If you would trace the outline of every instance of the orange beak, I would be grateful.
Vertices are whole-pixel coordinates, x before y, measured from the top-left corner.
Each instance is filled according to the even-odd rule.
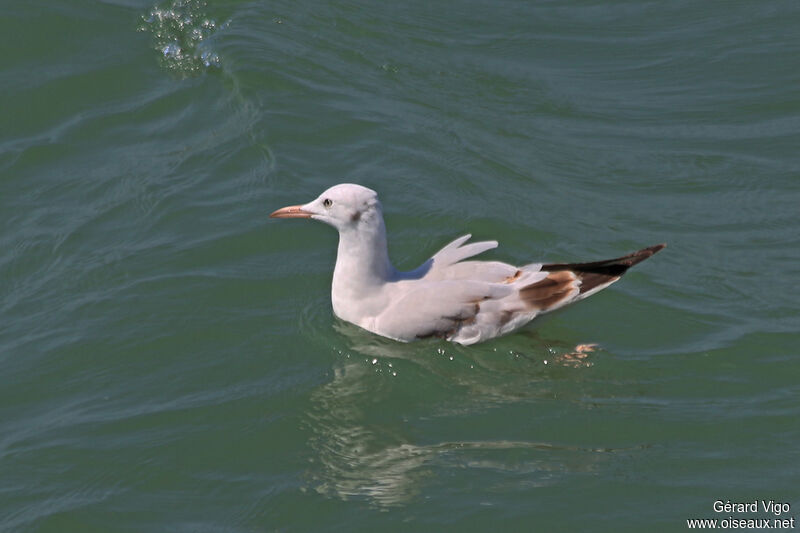
[[[301,205],[296,205],[292,206],[288,206],[277,210],[270,214],[270,218],[309,218],[313,215],[308,212],[303,210]]]

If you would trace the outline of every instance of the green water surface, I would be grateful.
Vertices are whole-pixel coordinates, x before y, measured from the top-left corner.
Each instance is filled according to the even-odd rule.
[[[690,518],[772,518],[771,513],[716,513],[713,501],[775,500],[792,506],[783,518],[800,515],[800,8],[796,1],[724,2],[622,0],[403,2],[331,1],[63,0],[56,2],[4,2],[0,18],[0,531],[74,532],[435,531],[684,531]],[[379,191],[386,214],[391,258],[400,269],[412,268],[464,232],[501,243],[485,257],[512,262],[601,260],[664,241],[670,246],[609,289],[502,339],[466,348],[437,341],[402,344],[376,337],[335,319],[328,300],[337,236],[321,223],[267,219],[277,207],[306,202],[339,181],[360,183]],[[599,343],[599,349],[583,359],[569,354],[580,343]]]

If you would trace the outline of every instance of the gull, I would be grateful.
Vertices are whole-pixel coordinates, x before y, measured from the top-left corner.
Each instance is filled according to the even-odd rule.
[[[390,262],[381,204],[375,191],[357,184],[339,184],[328,189],[310,203],[285,207],[272,212],[271,218],[309,218],[329,224],[338,230],[339,242],[332,282],[331,299],[335,315],[370,332],[402,342],[428,338],[439,338],[464,345],[485,341],[516,330],[542,314],[554,311],[598,292],[616,281],[632,266],[648,258],[667,246],[661,243],[611,260],[582,263],[534,263],[518,266],[496,261],[466,260],[498,246],[498,241],[466,242],[472,237],[469,233],[446,245],[416,269],[405,272],[396,270]]]

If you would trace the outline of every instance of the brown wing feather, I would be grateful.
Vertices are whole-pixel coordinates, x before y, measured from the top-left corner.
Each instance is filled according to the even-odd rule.
[[[627,255],[612,259],[601,261],[582,263],[563,263],[542,265],[541,270],[553,272],[566,271],[573,273],[581,281],[580,292],[582,294],[602,285],[611,283],[617,280],[631,267],[650,257],[665,247],[667,244],[658,244],[637,251]]]
[[[521,299],[530,307],[545,310],[554,306],[572,295],[576,287],[577,277],[573,272],[566,270],[549,274],[545,279],[521,288],[519,292]]]
[[[578,294],[584,294],[598,287],[610,284],[617,280],[632,266],[648,258],[665,247],[665,244],[658,244],[618,258],[601,261],[582,263],[559,263],[542,265],[541,271],[551,272],[545,279],[524,287],[520,291],[520,297],[529,307],[547,311],[557,306],[575,294],[576,285],[579,290]]]

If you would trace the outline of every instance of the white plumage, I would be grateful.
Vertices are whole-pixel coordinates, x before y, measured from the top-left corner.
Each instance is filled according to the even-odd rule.
[[[660,244],[613,260],[576,264],[531,264],[519,267],[496,261],[478,261],[469,259],[498,245],[496,241],[467,243],[471,235],[463,236],[448,244],[417,269],[407,272],[396,271],[389,260],[381,205],[375,191],[356,184],[341,184],[330,188],[316,199],[306,204],[281,208],[270,215],[275,218],[311,218],[333,225],[339,232],[339,243],[332,285],[332,306],[337,316],[376,334],[405,342],[428,337],[438,337],[462,344],[473,344],[513,331],[542,313],[551,311],[584,298],[613,283],[631,266],[649,257],[665,246]]]

